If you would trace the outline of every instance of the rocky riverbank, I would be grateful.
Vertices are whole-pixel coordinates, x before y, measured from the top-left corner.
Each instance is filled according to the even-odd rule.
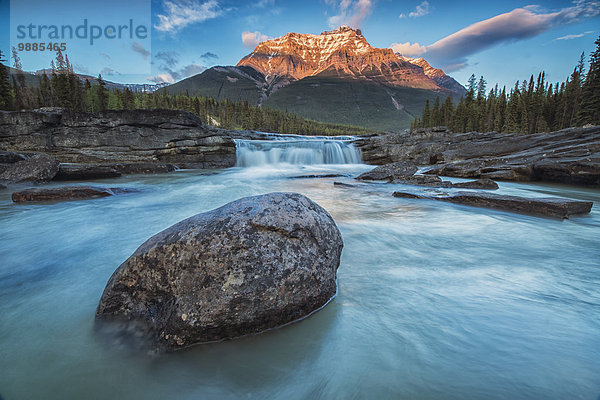
[[[75,113],[53,108],[30,111],[14,112],[0,111],[0,149],[11,152],[22,153],[44,153],[54,157],[62,163],[106,164],[145,163],[181,164],[186,166],[200,168],[225,168],[235,165],[235,144],[228,131],[204,125],[198,117],[188,112],[169,110],[151,110],[109,111],[97,113]]]
[[[600,186],[600,126],[588,128],[574,128],[549,133],[525,134],[479,133],[475,132],[460,134],[453,133],[445,128],[423,129],[378,135],[359,139],[355,144],[361,149],[363,158],[366,163],[380,165],[401,161],[410,161],[416,164],[432,166],[426,173],[437,175],[466,178],[488,178],[496,180],[525,181],[543,181],[592,186]]]

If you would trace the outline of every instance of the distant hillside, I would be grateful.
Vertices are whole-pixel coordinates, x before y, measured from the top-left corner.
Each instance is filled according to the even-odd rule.
[[[107,88],[111,90],[121,90],[121,91],[127,87],[134,92],[153,92],[166,86],[169,84],[122,84],[108,81],[103,78]],[[27,86],[37,87],[39,85],[43,75],[45,74],[50,78],[52,73],[52,69],[45,69],[34,72],[28,72],[24,71],[25,81]],[[97,77],[83,74],[74,74],[82,81],[89,80],[92,85],[98,83]],[[15,75],[19,72],[11,67],[7,67],[11,76]]]

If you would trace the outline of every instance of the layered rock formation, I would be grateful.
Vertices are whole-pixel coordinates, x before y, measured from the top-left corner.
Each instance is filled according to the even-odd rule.
[[[410,161],[420,165],[433,165],[427,173],[438,175],[467,178],[488,178],[496,180],[544,181],[583,185],[600,185],[600,126],[589,128],[573,128],[551,133],[524,134],[476,133],[455,134],[443,128],[437,129],[421,129],[415,131],[380,135],[359,139],[356,144],[361,149],[364,162],[380,165],[401,161]]]
[[[127,260],[118,268],[108,282],[97,310],[97,319],[123,323],[123,329],[143,332],[153,346],[172,350],[198,343],[226,339],[256,333],[303,318],[326,304],[336,294],[336,274],[343,244],[339,230],[331,217],[325,210],[305,196],[295,193],[272,193],[266,195],[243,198],[212,211],[196,215],[178,223],[149,239]]]
[[[235,144],[225,131],[203,125],[199,118],[190,113],[170,110],[153,110],[109,111],[98,113],[73,113],[58,109],[17,112],[0,112],[0,149],[19,152],[44,152],[57,158],[62,162],[89,163],[137,163],[146,162],[185,163],[204,168],[229,167],[235,165]]]

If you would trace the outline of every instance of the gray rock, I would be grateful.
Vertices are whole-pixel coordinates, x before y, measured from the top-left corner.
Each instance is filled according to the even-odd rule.
[[[341,182],[337,182],[337,181],[333,183],[333,185],[339,187],[354,188],[357,186],[355,185],[349,184]]]
[[[434,129],[422,129],[411,132],[392,133],[362,138],[356,141],[355,145],[360,149],[365,162],[378,165],[401,161],[409,161],[421,165],[435,165],[427,174],[467,178],[487,178],[500,180],[557,182],[571,184],[596,186],[600,185],[600,126],[586,128],[574,128],[548,133],[525,134],[481,133],[474,132],[458,134]]]
[[[92,198],[105,197],[113,195],[113,193],[110,189],[90,186],[66,186],[68,187],[48,188],[32,188],[12,193],[12,200],[17,203],[30,202],[75,200]]]
[[[397,184],[405,184],[430,187],[449,188],[453,186],[451,182],[447,181],[443,181],[440,177],[431,175],[414,175],[412,176],[408,176],[393,180],[392,183]]]
[[[217,209],[188,218],[159,233],[144,243],[113,274],[104,291],[96,313],[98,321],[112,321],[115,326],[121,326],[124,332],[131,331],[131,326],[159,349],[173,350],[198,343],[233,338],[256,333],[303,318],[326,304],[336,294],[336,274],[343,245],[341,235],[331,216],[322,208],[303,195],[292,193],[272,193],[264,195],[240,199]]]
[[[495,190],[499,188],[498,184],[492,180],[488,178],[484,178],[476,180],[465,182],[452,183],[452,187],[457,188],[480,189],[491,190]]]
[[[13,112],[0,111],[0,148],[17,152],[43,152],[54,156],[66,163],[160,163],[164,164],[193,163],[202,168],[222,168],[235,166],[235,144],[228,131],[207,126],[196,116],[187,112],[171,110],[114,110],[97,113],[74,113],[59,109]]]
[[[54,180],[68,181],[79,180],[87,180],[112,178],[121,176],[121,173],[111,166],[103,165],[73,164],[60,164],[59,170],[57,174],[54,178]]]
[[[139,191],[135,189],[125,188],[108,188],[89,186],[62,186],[64,187],[44,188],[31,188],[15,192],[11,195],[14,203],[33,202],[58,201],[64,201],[88,199],[106,197],[118,194],[134,193]]]
[[[3,169],[0,173],[0,181],[12,183],[25,182],[46,182],[52,180],[59,170],[59,163],[57,159],[45,154],[36,154],[32,156],[20,161],[10,164],[5,164]]]
[[[160,163],[128,163],[124,164],[114,164],[110,166],[122,174],[145,174],[166,173],[174,171],[178,168],[172,164]]]
[[[593,202],[579,201],[557,198],[525,198],[521,197],[479,192],[460,192],[455,194],[434,196],[418,194],[406,192],[393,192],[394,197],[404,198],[436,200],[471,206],[498,209],[518,213],[559,218],[567,218],[573,215],[588,214],[593,206]]]
[[[0,151],[0,164],[10,164],[15,163],[19,161],[25,160],[27,158],[25,155],[17,153],[4,151]]]
[[[356,179],[361,180],[388,180],[390,181],[407,177],[414,175],[418,169],[414,163],[405,161],[401,161],[376,167],[372,170],[359,175]]]
[[[349,175],[343,174],[310,174],[308,175],[302,175],[289,177],[289,179],[311,179],[328,178],[345,177]]]

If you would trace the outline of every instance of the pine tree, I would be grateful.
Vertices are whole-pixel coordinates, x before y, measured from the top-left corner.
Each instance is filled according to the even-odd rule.
[[[434,126],[437,126],[442,125],[441,111],[440,100],[439,96],[437,96],[435,101],[431,113],[431,119],[430,124]]]
[[[447,97],[442,107],[441,112],[442,120],[441,124],[447,127],[451,126],[454,109],[454,105],[451,96],[447,96]]]
[[[431,118],[431,113],[429,100],[427,98],[426,102],[425,107],[422,114],[422,123],[424,127],[426,127],[430,126]]]
[[[595,42],[596,46],[596,50],[590,55],[590,64],[588,72],[583,85],[582,92],[581,101],[577,118],[580,125],[592,124],[595,125],[600,125],[600,35]]]
[[[102,78],[100,73],[97,79],[98,83],[96,86],[96,94],[98,102],[97,107],[98,105],[98,111],[106,111],[109,106],[109,92],[105,87],[105,83]]]
[[[10,87],[9,75],[7,70],[3,62],[8,61],[3,58],[2,52],[0,50],[0,110],[12,110],[12,97]]]

